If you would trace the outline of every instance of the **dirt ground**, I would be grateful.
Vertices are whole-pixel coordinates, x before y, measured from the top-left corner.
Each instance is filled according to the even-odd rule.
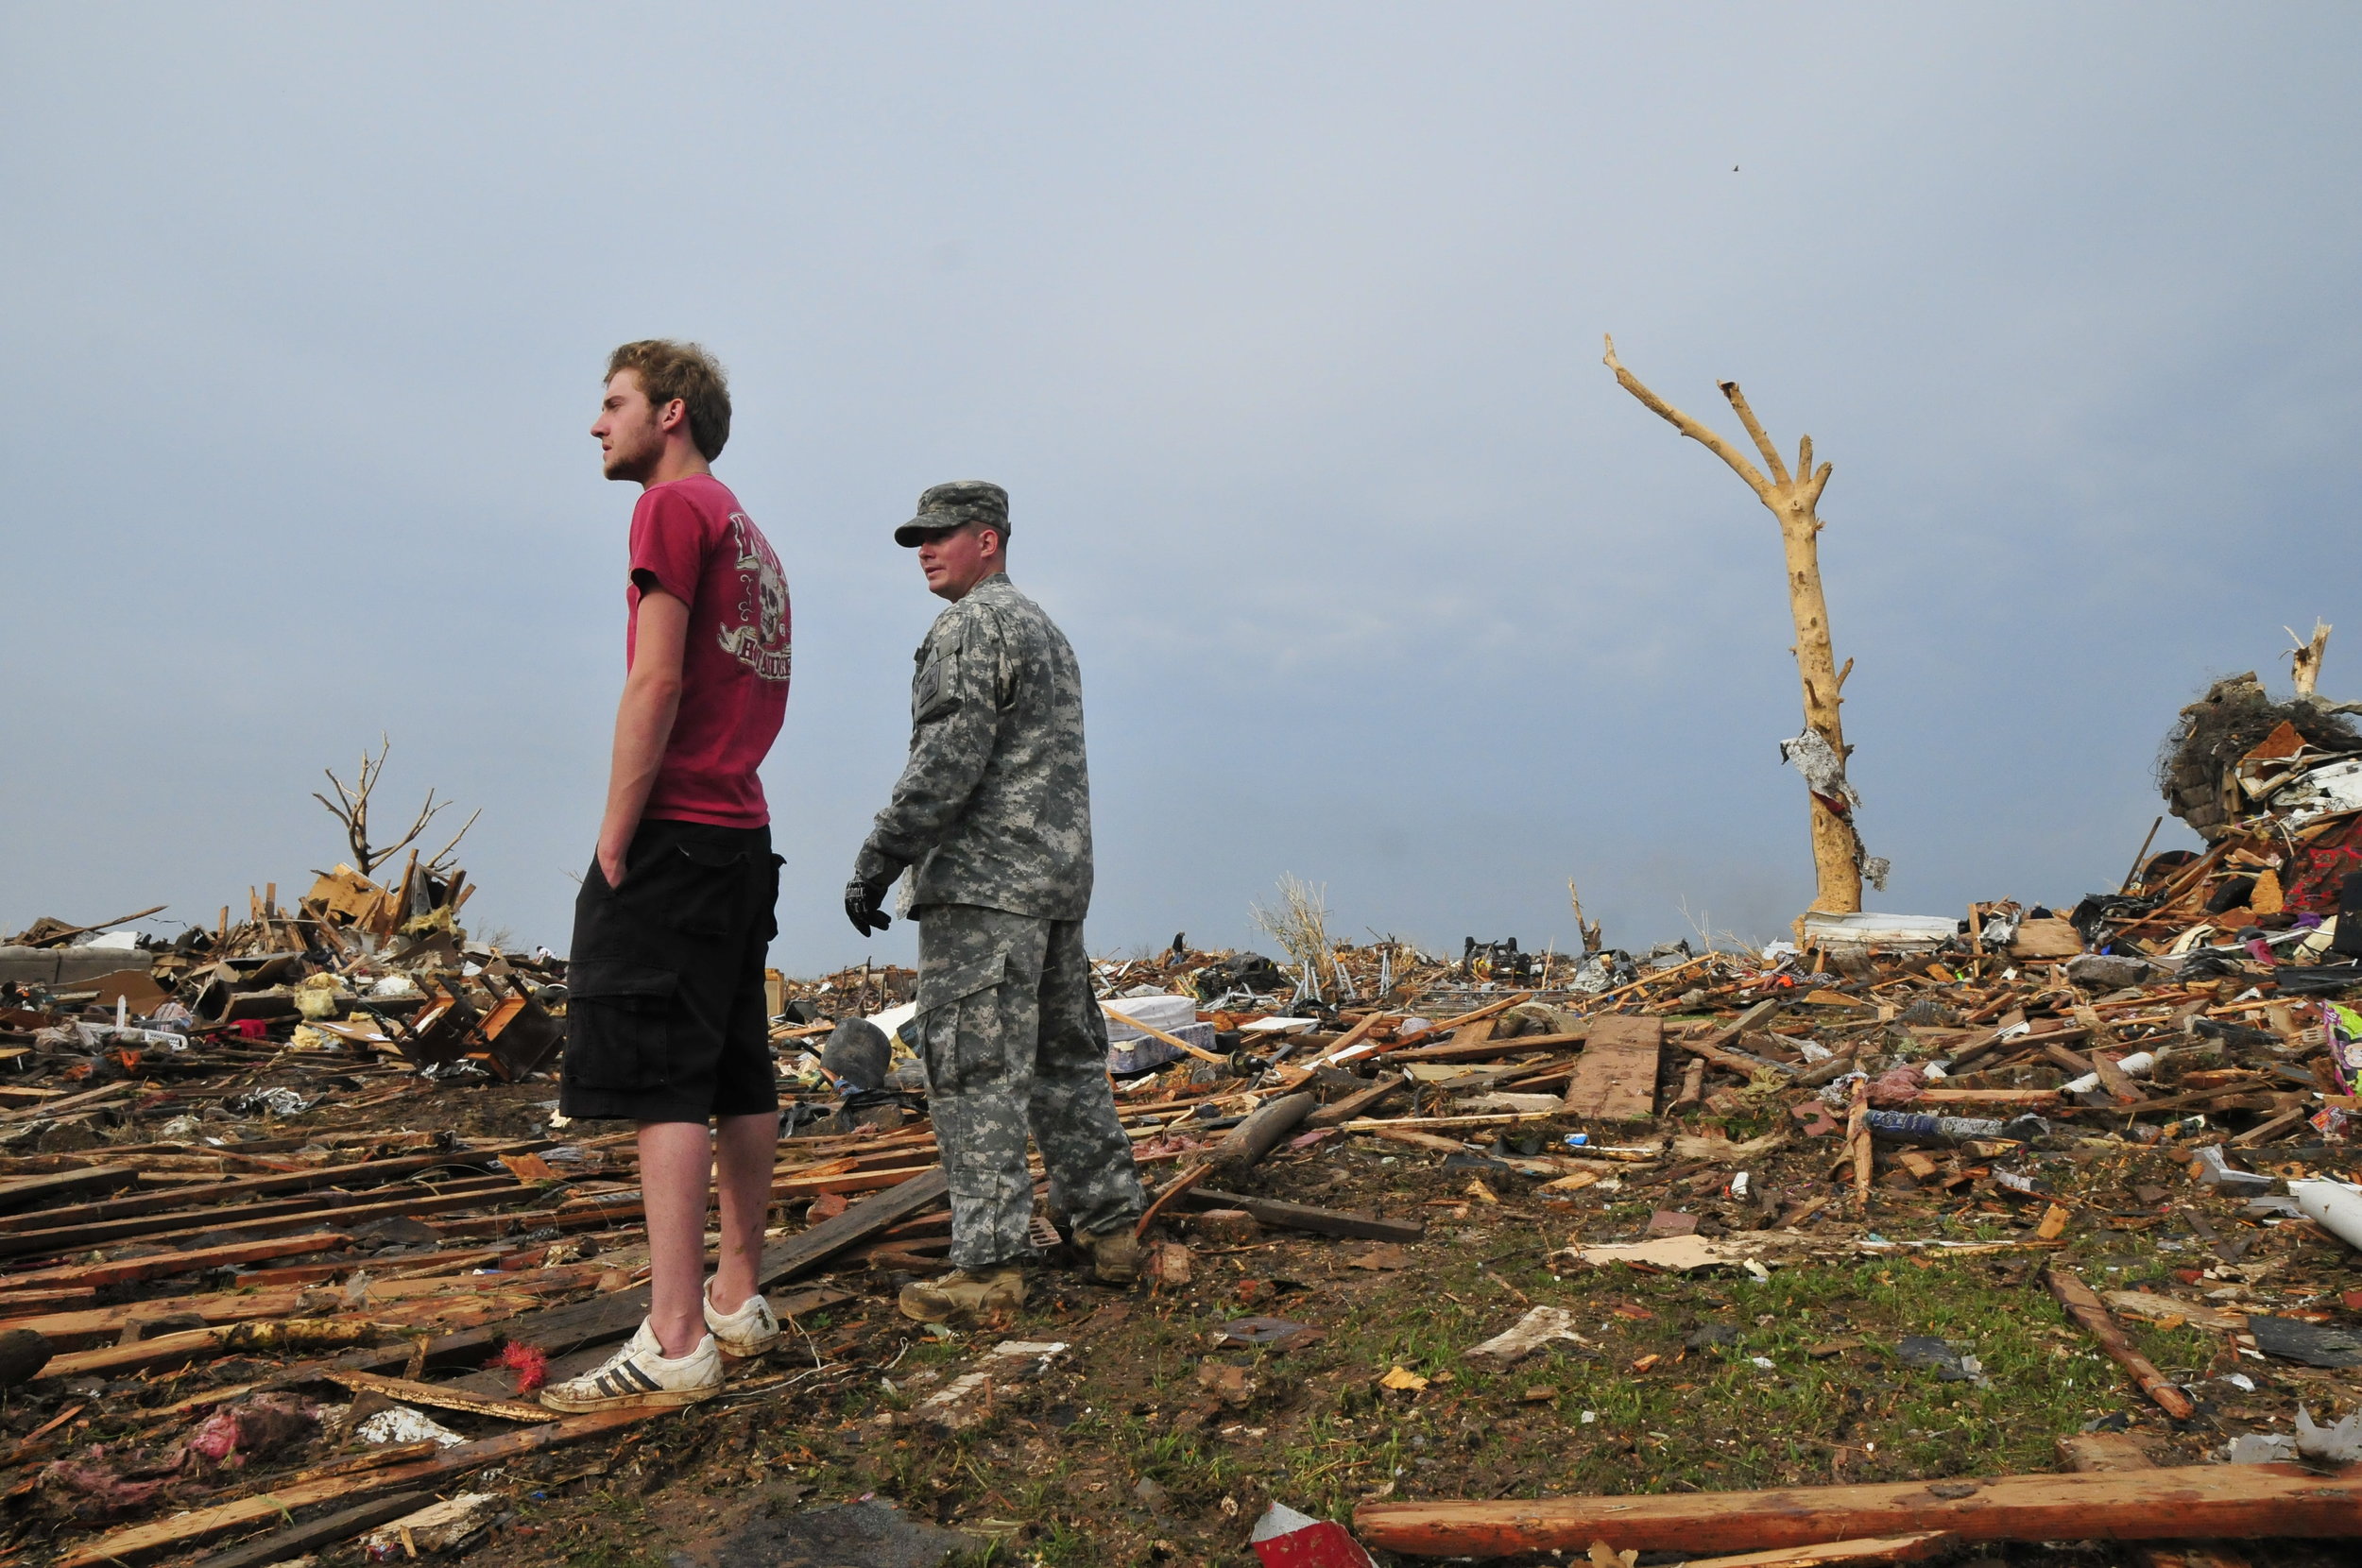
[[[1242,1246],[1191,1239],[1191,1280],[1116,1293],[1053,1261],[1021,1313],[964,1331],[922,1330],[893,1311],[903,1274],[848,1270],[824,1277],[858,1298],[803,1321],[765,1363],[735,1367],[732,1396],[636,1427],[620,1444],[539,1455],[470,1485],[506,1492],[515,1511],[474,1553],[477,1563],[613,1568],[707,1560],[752,1520],[874,1496],[975,1540],[968,1562],[1251,1564],[1247,1530],[1271,1501],[1342,1520],[1358,1501],[1754,1488],[2058,1470],[2057,1439],[2084,1430],[2129,1429],[2164,1463],[2197,1461],[2242,1431],[2287,1431],[2298,1400],[2324,1422],[2358,1407],[2357,1373],[2264,1360],[2198,1328],[2129,1324],[2134,1342],[2201,1401],[2196,1420],[2173,1424],[2065,1317],[2041,1283],[2044,1264],[2062,1260],[2097,1286],[2270,1301],[2356,1327],[2350,1253],[2309,1226],[2257,1223],[2191,1182],[2168,1154],[2062,1136],[2041,1164],[2077,1210],[2060,1251],[2009,1250],[1947,1259],[1909,1246],[1861,1253],[1862,1223],[1840,1204],[1800,1228],[1827,1245],[1774,1265],[1768,1282],[1733,1269],[1680,1275],[1590,1268],[1552,1254],[1570,1244],[1638,1239],[1657,1209],[1686,1211],[1709,1233],[1761,1223],[1724,1192],[1729,1171],[1671,1167],[1561,1197],[1503,1169],[1445,1169],[1443,1154],[1348,1134],[1271,1159],[1243,1184],[1259,1194],[1427,1221],[1425,1239],[1406,1247],[1274,1232]],[[1890,1242],[2027,1239],[2046,1202],[2021,1210],[1879,1187],[1866,1231]],[[912,1408],[1005,1338],[1069,1344],[1036,1376],[996,1392],[982,1422],[953,1434],[913,1420]],[[1488,1372],[1462,1356],[1539,1303],[1572,1308],[1585,1340]],[[1798,1140],[1754,1166],[1781,1203],[1837,1190],[1825,1182],[1833,1140]],[[471,1133],[518,1132],[536,1115],[525,1090],[436,1096]],[[1976,1356],[1978,1373],[1954,1380],[1900,1354],[1908,1337],[1934,1337]],[[1970,1551],[1967,1561],[2130,1561],[2104,1546]],[[1222,1324],[1253,1316],[1307,1325],[1276,1347],[1224,1344]],[[2260,1568],[2349,1561],[2336,1547],[2281,1543],[2248,1550]],[[1573,1123],[1522,1133],[1555,1142]],[[359,1561],[351,1545],[322,1560]]]

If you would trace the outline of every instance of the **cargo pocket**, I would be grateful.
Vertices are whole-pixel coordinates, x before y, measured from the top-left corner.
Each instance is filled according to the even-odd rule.
[[[776,913],[780,883],[780,870],[785,862],[783,857],[774,854],[767,857],[768,864],[762,868],[758,879],[760,887],[760,935],[765,947],[780,934]]]
[[[739,847],[723,848],[692,840],[669,845],[665,852],[663,922],[683,936],[710,940],[727,939],[739,929],[750,855]]]
[[[921,967],[916,1021],[931,1085],[954,1089],[1001,1060],[1003,1055],[997,992],[1006,974],[1006,953],[997,952],[960,964]]]
[[[620,963],[576,962],[569,970],[568,1039],[561,1073],[567,1085],[591,1090],[638,1091],[661,1087],[665,1082],[670,1026],[676,1010],[677,974],[654,966]]]

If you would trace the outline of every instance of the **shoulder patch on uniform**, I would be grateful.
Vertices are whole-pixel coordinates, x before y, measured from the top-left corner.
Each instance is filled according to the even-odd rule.
[[[968,636],[969,622],[961,606],[956,605],[948,608],[938,616],[920,650],[921,658],[957,653],[962,649]]]
[[[964,634],[969,640],[1004,636],[1014,606],[1003,599],[987,600],[972,595],[956,606],[962,613],[961,622]]]

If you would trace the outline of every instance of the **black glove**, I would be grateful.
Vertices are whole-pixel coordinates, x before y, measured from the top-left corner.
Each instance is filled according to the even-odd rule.
[[[844,895],[844,906],[848,918],[855,929],[864,936],[886,929],[891,925],[891,918],[881,907],[884,895],[891,883],[869,883],[857,877],[847,882]]]
[[[892,919],[882,909],[884,897],[902,867],[867,844],[857,857],[854,874],[845,888],[844,904],[849,921],[864,937],[887,929]]]

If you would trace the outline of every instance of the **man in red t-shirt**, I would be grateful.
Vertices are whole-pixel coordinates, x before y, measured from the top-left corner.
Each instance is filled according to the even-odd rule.
[[[630,524],[625,682],[618,710],[605,817],[577,903],[569,967],[569,1039],[562,1068],[560,1112],[571,1117],[635,1120],[651,1255],[650,1315],[624,1348],[596,1370],[543,1391],[543,1404],[564,1411],[695,1403],[721,1390],[723,1352],[752,1356],[777,1341],[779,1326],[756,1284],[779,1120],[762,983],[779,881],[758,768],[780,727],[789,686],[791,649],[788,587],[770,544],[708,467],[726,441],[731,409],[722,369],[698,346],[648,339],[614,350],[597,424],[607,476],[643,486]],[[719,1185],[722,1242],[713,1282],[704,1282],[703,1233],[710,1194]]]

